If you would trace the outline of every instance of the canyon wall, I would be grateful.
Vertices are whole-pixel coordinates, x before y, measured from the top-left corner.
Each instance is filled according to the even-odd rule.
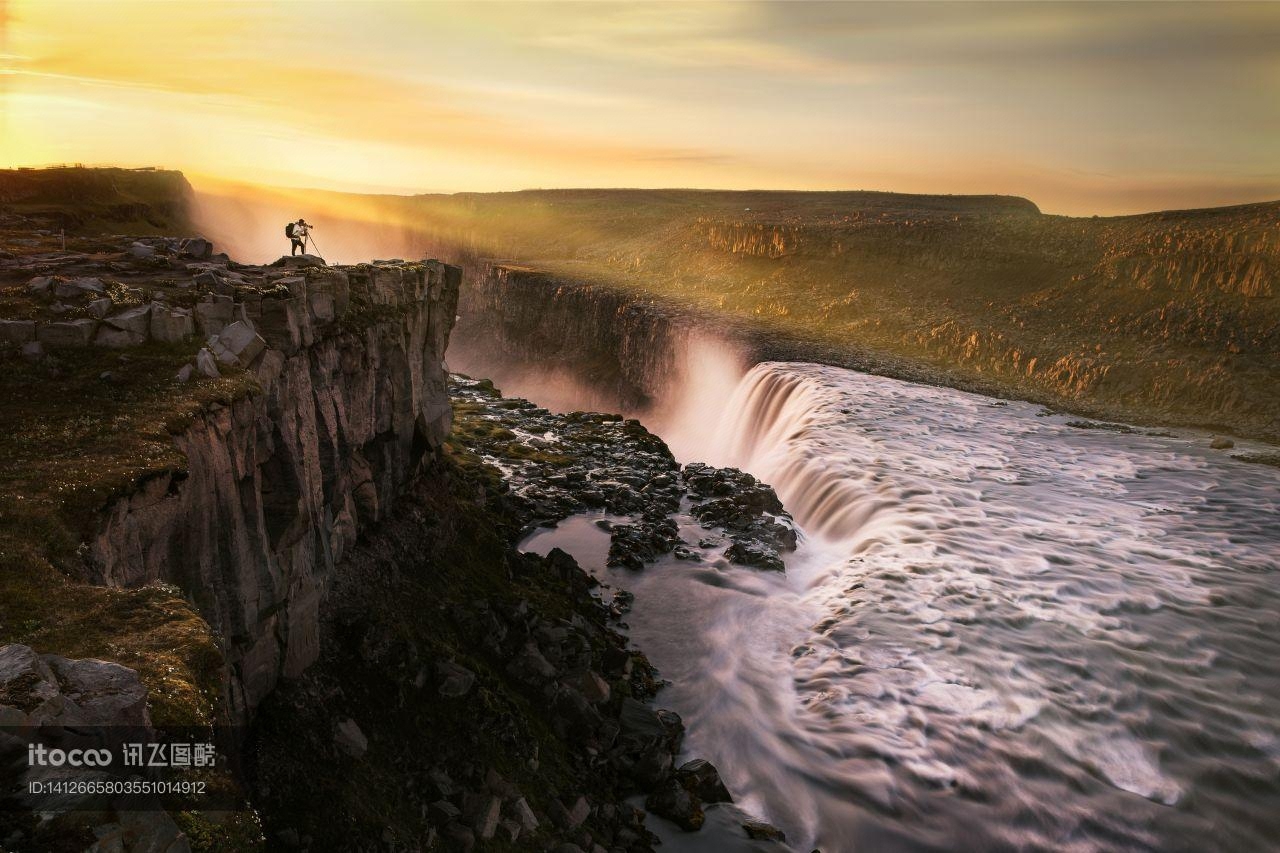
[[[132,587],[154,581],[169,581],[188,593],[222,639],[228,667],[226,697],[233,719],[244,721],[281,678],[298,676],[318,655],[320,604],[326,593],[326,578],[364,530],[386,517],[398,494],[447,435],[452,420],[443,359],[454,321],[461,275],[459,268],[432,262],[319,269],[292,280],[289,298],[255,299],[250,292],[237,292],[235,312],[260,332],[267,347],[249,364],[260,390],[202,412],[175,440],[187,459],[186,470],[156,475],[108,508],[90,546],[91,582]]]
[[[451,368],[479,376],[530,384],[552,376],[582,383],[576,394],[604,409],[637,412],[650,408],[685,377],[688,350],[702,318],[650,300],[638,300],[627,291],[598,283],[580,282],[517,266],[497,264],[481,267],[462,293],[458,334],[449,355]]]

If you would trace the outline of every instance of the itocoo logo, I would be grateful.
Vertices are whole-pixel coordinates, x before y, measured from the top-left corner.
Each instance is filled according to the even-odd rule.
[[[112,763],[112,752],[107,749],[76,749],[64,750],[56,748],[50,749],[42,744],[29,744],[29,766],[58,767],[66,766],[73,767],[106,767]]]

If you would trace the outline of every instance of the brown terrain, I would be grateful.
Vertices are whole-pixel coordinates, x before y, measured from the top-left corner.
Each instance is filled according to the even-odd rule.
[[[1119,217],[1077,218],[1042,214],[1029,200],[1007,197],[919,196],[863,192],[732,192],[672,190],[566,190],[404,197],[223,189],[200,195],[201,224],[231,246],[251,238],[236,223],[290,218],[293,210],[308,210],[331,253],[353,252],[365,244],[385,253],[442,256],[480,275],[486,258],[519,263],[565,280],[621,289],[640,300],[656,299],[712,312],[726,324],[751,326],[771,357],[804,358],[1019,398],[1107,419],[1201,427],[1271,441],[1280,439],[1280,307],[1275,298],[1280,276],[1280,202]]]

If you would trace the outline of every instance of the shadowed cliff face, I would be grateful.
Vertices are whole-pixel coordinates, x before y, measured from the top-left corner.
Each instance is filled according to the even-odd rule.
[[[295,287],[339,291],[338,307],[317,318],[306,293],[286,299],[284,311],[255,310],[251,302],[237,303],[264,336],[267,347],[251,367],[260,390],[201,414],[175,440],[187,463],[183,471],[149,479],[132,495],[111,505],[90,546],[95,583],[131,587],[163,579],[186,589],[223,638],[230,671],[229,700],[234,719],[245,719],[281,677],[297,677],[318,655],[319,610],[329,574],[365,529],[385,517],[429,450],[441,447],[452,419],[442,360],[454,319],[460,271],[437,263],[405,266],[368,266],[319,270],[308,281],[295,277]]]
[[[377,234],[378,247],[410,257],[427,253],[461,264],[478,280],[488,258],[509,259],[558,281],[603,286],[642,306],[656,297],[676,311],[694,310],[728,326],[752,325],[775,357],[805,358],[1025,398],[1112,418],[1214,426],[1270,439],[1280,436],[1276,365],[1280,347],[1280,306],[1273,300],[1280,267],[1280,203],[1107,218],[1045,217],[1026,200],[1002,197],[911,196],[883,193],[827,193],[576,190],[399,198],[330,194],[244,195],[222,188],[240,204],[311,204],[325,215],[329,233]],[[505,296],[501,305],[479,293],[475,303],[500,312],[507,333],[527,323],[546,329],[535,308],[564,290],[539,283],[527,297]],[[590,364],[591,379],[609,386],[620,367]],[[525,361],[540,346],[532,331],[515,347]],[[593,312],[582,323],[597,329],[599,317]]]

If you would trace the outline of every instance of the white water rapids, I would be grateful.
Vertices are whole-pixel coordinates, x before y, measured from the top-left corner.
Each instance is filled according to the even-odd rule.
[[[611,583],[636,592],[631,635],[673,683],[657,700],[685,716],[688,752],[715,762],[740,805],[783,828],[797,850],[1262,850],[1280,840],[1280,470],[1207,450],[1204,438],[1077,429],[1033,406],[810,364],[768,363],[752,368],[716,417],[693,418],[671,443],[683,457],[746,468],[774,486],[807,535],[783,576],[730,565],[713,557],[699,567],[669,559],[638,574],[589,566]],[[539,550],[576,543],[550,530],[537,535]]]

